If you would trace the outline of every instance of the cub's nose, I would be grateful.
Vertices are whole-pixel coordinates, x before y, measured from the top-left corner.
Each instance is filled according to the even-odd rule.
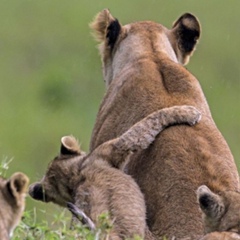
[[[29,193],[29,194],[33,199],[46,202],[46,195],[44,193],[43,189],[42,184],[39,183],[35,183],[30,185],[28,193]]]

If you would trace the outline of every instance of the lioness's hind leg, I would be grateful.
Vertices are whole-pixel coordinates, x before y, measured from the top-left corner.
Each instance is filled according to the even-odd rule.
[[[152,113],[145,118],[138,122],[134,125],[126,132],[118,138],[115,139],[114,142],[115,147],[122,151],[136,151],[142,149],[146,149],[155,139],[158,134],[164,129],[169,126],[177,124],[188,124],[192,126],[199,122],[201,118],[201,114],[196,108],[191,106],[184,105],[182,106],[176,106],[162,109]]]

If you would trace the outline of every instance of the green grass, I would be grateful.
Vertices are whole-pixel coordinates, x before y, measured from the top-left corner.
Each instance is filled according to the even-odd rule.
[[[9,158],[5,156],[1,161],[0,164],[0,176],[2,177],[6,177],[7,172],[9,169],[9,167],[10,163],[14,160],[11,158],[10,160]]]
[[[69,226],[70,218],[66,216],[65,210],[58,214],[54,214],[54,220],[50,223],[46,221],[37,222],[37,213],[36,209],[33,210],[24,212],[23,218],[19,225],[15,230],[12,240],[73,240],[77,239],[82,240],[105,240],[109,239],[110,233],[112,228],[112,224],[109,218],[108,214],[102,214],[99,218],[99,225],[97,229],[91,232],[86,226],[79,224],[75,224],[74,229],[70,229]],[[136,236],[131,239],[125,239],[128,240],[142,240],[142,238]]]
[[[44,220],[40,222],[37,222],[37,212],[38,212],[35,208],[31,211],[24,212],[23,218],[19,225],[14,232],[13,240],[58,240],[63,239],[70,240],[81,239],[86,240],[103,239],[107,239],[111,230],[112,226],[109,219],[107,214],[103,214],[100,218],[100,225],[96,231],[91,231],[85,226],[80,224],[76,224],[73,229],[70,230],[69,223],[71,219],[67,216],[65,210],[57,214],[54,214],[52,222]]]
[[[71,220],[66,214],[66,209],[61,212],[53,215],[53,219],[51,222],[44,220],[40,222],[37,222],[37,211],[38,212],[35,208],[30,211],[25,211],[22,220],[18,226],[15,230],[12,240],[61,240],[73,240],[77,239],[82,240],[105,240],[109,239],[112,228],[112,223],[107,213],[100,215],[98,220],[99,224],[96,230],[91,231],[88,227],[83,225],[79,222],[80,223],[75,224],[73,229],[70,229],[69,224]],[[134,238],[125,240],[142,240],[142,238],[135,236]]]

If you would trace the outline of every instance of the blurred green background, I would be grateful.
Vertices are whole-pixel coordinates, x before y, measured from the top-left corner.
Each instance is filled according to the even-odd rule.
[[[98,12],[104,8],[109,8],[114,16],[118,18],[122,24],[140,20],[153,20],[159,22],[168,27],[183,13],[190,12],[198,17],[202,26],[202,35],[198,47],[187,68],[199,79],[211,109],[216,123],[228,142],[238,165],[240,166],[239,138],[240,134],[240,111],[239,107],[240,97],[240,22],[239,18],[240,8],[240,1],[236,0],[227,1],[211,0],[194,1],[190,0],[173,1],[149,0],[93,1],[77,0],[0,0],[0,118],[0,153],[2,159],[13,159],[6,176],[10,176],[14,171],[21,171],[27,174],[33,182],[39,180],[43,175],[48,163],[59,151],[61,137],[68,134],[73,134],[80,139],[83,149],[87,151],[93,126],[100,102],[105,91],[101,70],[101,64],[95,41],[91,36],[88,24]],[[57,210],[53,205],[38,203],[28,198],[27,205],[29,209],[36,206],[49,214]]]

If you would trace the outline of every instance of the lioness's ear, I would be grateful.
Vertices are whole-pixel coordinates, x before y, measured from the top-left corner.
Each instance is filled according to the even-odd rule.
[[[19,173],[14,173],[10,178],[7,183],[7,187],[9,192],[14,198],[16,202],[17,205],[21,203],[23,194],[25,194],[28,186],[29,180],[29,179],[25,174],[18,172]]]
[[[91,24],[90,22],[90,27],[92,28],[94,32],[93,33],[97,41],[101,42],[105,42],[106,40],[107,45],[112,49],[121,31],[121,25],[117,19],[113,17],[108,9],[104,9],[104,10],[97,14],[95,18]]]
[[[65,136],[61,138],[61,144],[60,153],[63,155],[68,155],[81,154],[81,152],[79,144],[76,138],[72,136]]]
[[[191,55],[194,51],[198,40],[200,36],[201,30],[200,24],[197,18],[193,15],[189,13],[186,13],[180,17],[173,25],[173,29],[172,29],[176,38],[177,44],[177,54],[178,59],[183,65],[187,64]]]
[[[200,205],[200,207],[204,214],[208,217],[215,220],[219,220],[223,214],[225,209],[224,203],[219,195],[212,192],[207,186],[203,185],[199,187],[197,191],[197,199]]]

